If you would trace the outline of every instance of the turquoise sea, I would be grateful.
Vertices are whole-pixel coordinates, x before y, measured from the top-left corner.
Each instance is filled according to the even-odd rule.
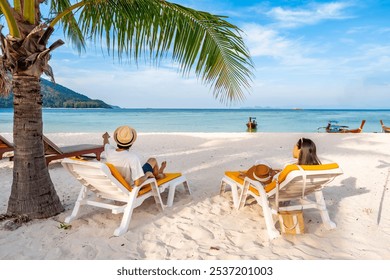
[[[249,117],[255,117],[259,125],[256,132],[317,132],[319,127],[324,127],[329,120],[336,120],[341,125],[346,125],[350,128],[358,128],[363,118],[367,121],[362,132],[381,132],[380,119],[382,119],[386,125],[390,126],[390,110],[372,110],[306,109],[301,110],[277,109],[43,109],[44,127],[44,133],[79,132],[112,132],[117,126],[126,124],[134,127],[140,132],[246,132],[246,123]],[[13,114],[13,109],[0,109],[0,133],[12,132]]]

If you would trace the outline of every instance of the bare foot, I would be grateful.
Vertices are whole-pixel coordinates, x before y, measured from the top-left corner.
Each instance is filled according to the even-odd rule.
[[[161,164],[161,165],[159,169],[159,174],[160,174],[164,173],[164,169],[165,169],[167,164],[166,161],[163,161]]]
[[[167,164],[166,161],[163,161],[161,164],[161,165],[158,171],[158,176],[157,174],[156,179],[161,179],[166,177],[166,175],[164,173],[164,169],[165,169]]]

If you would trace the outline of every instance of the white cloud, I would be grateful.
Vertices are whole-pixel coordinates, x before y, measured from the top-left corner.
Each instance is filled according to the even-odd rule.
[[[267,12],[267,15],[273,18],[278,21],[281,27],[295,27],[305,25],[312,25],[324,20],[339,20],[349,18],[351,18],[351,16],[345,13],[345,9],[351,6],[351,4],[347,2],[330,2],[332,3],[318,4],[313,4],[304,9],[287,9],[280,7],[276,7]]]
[[[365,75],[372,73],[379,73],[383,71],[387,71],[390,67],[390,45],[382,44],[364,44],[352,50],[349,55],[339,59],[338,62],[339,67],[345,69],[344,73],[349,73],[356,76]]]
[[[157,69],[153,68],[144,68],[137,70],[124,66],[113,66],[107,63],[106,68],[94,69],[88,69],[81,67],[74,69],[56,62],[56,82],[91,98],[104,100],[107,103],[125,108],[138,108],[142,107],[161,108],[171,108],[180,107],[184,108],[205,107],[219,107],[223,106],[212,96],[212,91],[195,78],[183,78],[180,73],[172,70],[161,68]]]
[[[245,33],[244,38],[255,63],[255,78],[252,92],[244,103],[233,105],[238,106],[309,107],[341,107],[353,104],[348,99],[354,100],[354,94],[359,97],[355,103],[362,103],[367,93],[384,97],[389,88],[386,78],[390,68],[389,45],[376,41],[360,40],[367,32],[388,34],[389,28],[382,28],[362,22],[355,26],[348,24],[345,32],[332,32],[332,37],[340,33],[345,37],[326,38],[326,32],[322,34],[324,26],[313,27],[319,30],[315,33],[305,33],[305,29],[283,29],[279,27],[293,27],[316,24],[326,20],[338,20],[350,18],[347,8],[353,5],[347,2],[333,2],[325,4],[321,3],[302,6],[298,8],[275,7],[271,11],[267,5],[259,6],[256,12],[247,13],[255,23],[239,25]],[[67,61],[58,59],[51,62],[57,82],[90,97],[101,99],[108,103],[125,107],[149,107],[156,108],[181,107],[186,108],[201,107],[205,108],[225,107],[212,97],[212,91],[195,78],[182,78],[181,74],[177,73],[175,65],[171,64],[167,67],[154,68],[142,67],[137,70],[134,66],[122,65],[108,56],[102,60],[100,49],[90,51],[78,58],[75,52],[67,52],[61,48],[61,52],[65,52]],[[277,24],[266,24],[263,20],[265,14],[276,20]],[[59,49],[53,54],[54,58],[61,56]],[[253,15],[259,17],[260,12],[263,16],[261,20],[254,19]],[[142,60],[139,65],[144,65]]]
[[[257,70],[273,74],[279,77],[285,72],[286,77],[299,74],[308,76],[319,75],[331,75],[337,78],[342,77],[355,77],[384,70],[385,69],[390,69],[390,45],[386,44],[376,43],[360,45],[356,41],[349,38],[342,38],[338,40],[348,49],[348,52],[337,52],[337,48],[344,47],[341,45],[336,45],[329,42],[325,44],[320,42],[310,41],[303,38],[293,38],[285,36],[278,30],[256,24],[248,24],[243,26],[246,35],[245,41],[254,60]],[[268,58],[274,59],[271,62],[263,59]]]
[[[378,29],[378,33],[382,34],[385,33],[390,33],[390,28],[387,28],[386,27]]]
[[[376,28],[375,27],[369,26],[357,26],[353,27],[346,31],[346,34],[350,34],[348,35],[355,34],[363,34],[367,32],[371,32],[369,31]]]
[[[245,40],[250,52],[253,57],[268,56],[278,60],[285,65],[306,65],[316,63],[318,63],[318,61],[307,56],[316,50],[313,48],[308,45],[304,46],[299,40],[292,40],[282,36],[279,32],[273,29],[256,24],[248,24],[242,27],[245,32]]]

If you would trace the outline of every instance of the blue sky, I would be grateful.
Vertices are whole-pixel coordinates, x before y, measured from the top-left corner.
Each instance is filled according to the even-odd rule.
[[[198,0],[172,1],[173,2],[212,13],[228,16],[230,21],[242,29],[244,38],[255,64],[254,77],[251,89],[244,102],[230,105],[232,107],[250,107],[255,106],[285,108],[390,108],[390,1],[359,0],[333,1],[270,1],[218,0],[214,1]],[[169,60],[159,68],[152,67],[148,64],[132,65],[119,63],[93,46],[80,56],[68,44],[54,51],[50,64],[53,68],[57,82],[92,98],[102,99],[107,103],[129,108],[225,108],[226,106],[213,98],[209,86],[203,84],[194,77],[183,78],[178,72],[175,64]],[[61,37],[62,32],[56,32],[57,36]]]

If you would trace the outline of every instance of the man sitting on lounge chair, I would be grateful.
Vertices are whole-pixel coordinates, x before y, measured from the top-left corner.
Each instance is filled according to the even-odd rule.
[[[162,162],[161,167],[158,166],[158,161],[154,158],[149,158],[146,163],[142,166],[139,157],[134,152],[129,150],[137,138],[137,133],[135,129],[128,126],[119,126],[114,133],[114,139],[117,144],[116,148],[109,144],[108,138],[111,136],[106,132],[103,136],[104,142],[104,149],[107,161],[115,166],[121,174],[130,185],[141,185],[146,179],[151,178],[161,179],[165,176],[163,172],[166,166],[166,161]]]

